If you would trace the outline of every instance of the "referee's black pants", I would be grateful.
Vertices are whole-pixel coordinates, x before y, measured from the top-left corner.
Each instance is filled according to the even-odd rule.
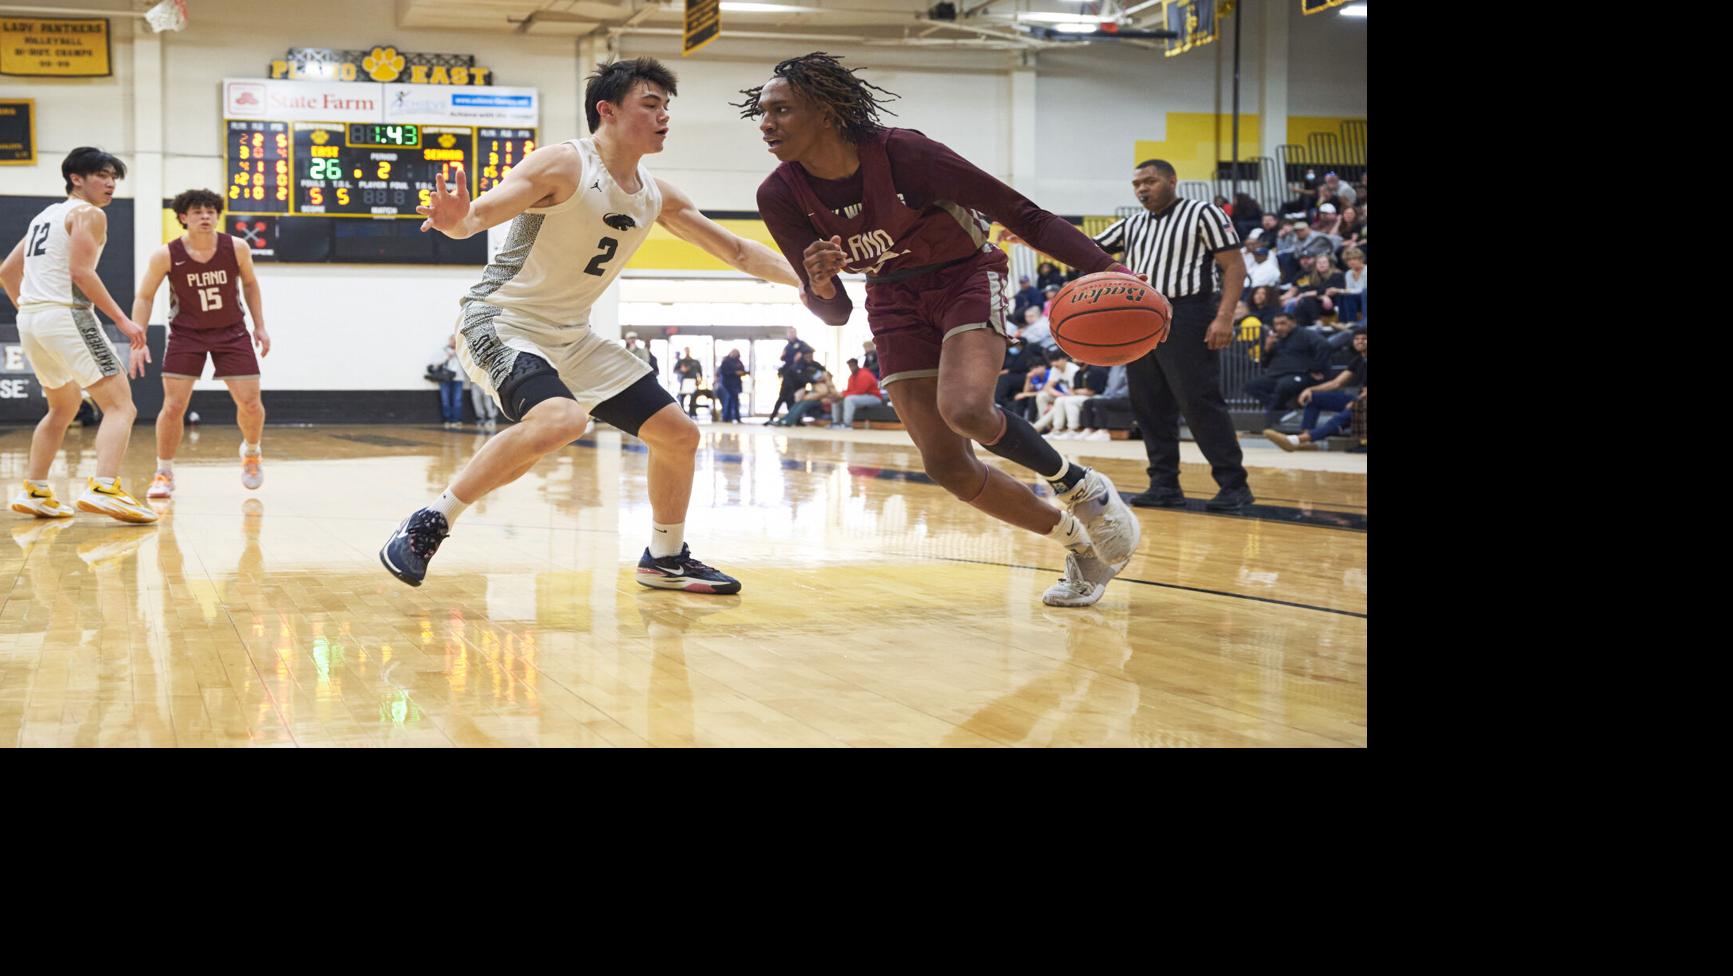
[[[1150,354],[1126,365],[1131,404],[1141,430],[1149,462],[1148,471],[1151,490],[1179,491],[1180,452],[1178,427],[1182,414],[1212,470],[1212,475],[1222,490],[1247,487],[1242,451],[1220,385],[1220,353],[1205,346],[1205,334],[1219,307],[1218,297],[1206,295],[1172,299],[1173,317],[1169,337]]]

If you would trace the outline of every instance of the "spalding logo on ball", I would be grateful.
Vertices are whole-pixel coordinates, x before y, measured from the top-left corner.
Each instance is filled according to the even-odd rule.
[[[1168,337],[1172,311],[1169,300],[1146,282],[1119,272],[1100,272],[1078,278],[1064,286],[1055,297],[1049,313],[1052,339],[1077,362],[1100,366],[1122,365],[1143,357]]]

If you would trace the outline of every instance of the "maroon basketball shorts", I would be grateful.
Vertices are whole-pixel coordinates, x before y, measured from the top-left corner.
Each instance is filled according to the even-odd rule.
[[[162,365],[163,375],[197,379],[203,375],[207,354],[214,364],[213,377],[217,379],[258,377],[260,369],[248,331],[244,323],[237,323],[231,326],[208,329],[184,329],[171,327]]]
[[[1003,251],[994,248],[963,262],[912,278],[868,284],[866,305],[868,320],[883,373],[881,386],[909,378],[937,376],[943,342],[956,335],[976,329],[987,329],[1003,337],[1011,334],[1006,286],[1009,260]]]

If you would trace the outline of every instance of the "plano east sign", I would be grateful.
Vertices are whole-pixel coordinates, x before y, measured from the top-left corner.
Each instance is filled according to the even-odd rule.
[[[465,123],[475,125],[530,126],[539,124],[538,89],[489,86],[419,85],[389,83],[292,81],[261,79],[225,79],[223,83],[224,113],[225,118],[284,121],[361,122],[428,124]]]

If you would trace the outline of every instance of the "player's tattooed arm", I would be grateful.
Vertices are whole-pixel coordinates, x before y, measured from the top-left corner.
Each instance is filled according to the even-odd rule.
[[[0,287],[3,287],[8,297],[15,306],[19,303],[23,270],[23,250],[25,241],[22,238],[0,265]]]
[[[695,203],[676,186],[656,178],[664,202],[657,220],[677,237],[694,244],[733,267],[764,280],[799,287],[801,283],[790,263],[778,252],[758,242],[743,238],[729,231],[703,215]]]
[[[148,323],[153,311],[156,295],[162,283],[171,270],[171,258],[169,248],[165,245],[153,251],[147,263],[147,267],[136,291],[132,312],[132,321]]]
[[[514,218],[528,208],[554,206],[569,198],[582,180],[582,162],[577,150],[565,143],[537,148],[509,171],[502,181],[471,203],[467,177],[461,164],[444,171],[430,198],[430,205],[416,207],[418,213],[428,218],[421,226],[421,231],[436,230],[454,239],[464,239]],[[455,189],[448,189],[449,181],[455,181]]]

